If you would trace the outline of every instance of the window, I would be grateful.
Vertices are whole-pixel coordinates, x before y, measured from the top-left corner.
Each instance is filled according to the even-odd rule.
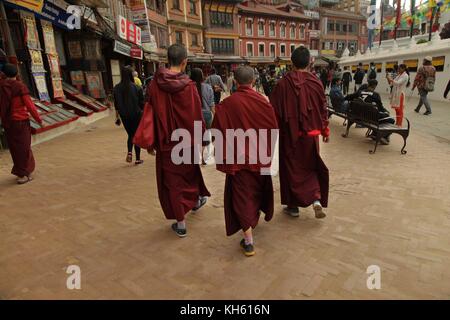
[[[290,37],[291,39],[295,39],[295,26],[291,26],[290,29]]]
[[[281,44],[280,47],[280,56],[285,57],[286,55],[286,46],[283,44]]]
[[[231,13],[219,12],[211,11],[209,12],[210,16],[210,22],[212,27],[223,28],[233,28],[233,16]]]
[[[343,24],[342,27],[342,31],[346,33],[348,30],[348,25],[347,24]]]
[[[191,33],[191,44],[192,46],[196,46],[200,45],[198,43],[198,34],[194,33]]]
[[[168,34],[166,29],[159,28],[158,30],[159,36],[159,47],[162,48],[167,48],[168,46],[169,41],[168,40]]]
[[[280,29],[280,33],[281,37],[285,38],[286,36],[286,26],[285,24],[281,24]]]
[[[328,25],[328,31],[334,31],[335,29],[335,27],[334,22],[329,22]]]
[[[274,37],[275,35],[275,23],[273,22],[271,22],[269,28],[269,36]]]
[[[259,36],[263,36],[265,35],[264,26],[264,22],[260,21],[258,24],[258,34]]]
[[[196,2],[193,0],[189,0],[189,4],[190,12],[191,15],[197,15],[196,9],[197,5],[196,7]]]
[[[335,30],[336,32],[340,32],[341,30],[341,24],[337,23],[335,25]]]
[[[305,37],[305,27],[306,26],[302,25],[300,27],[300,39],[304,39]]]
[[[259,56],[262,57],[265,55],[265,45],[263,44],[259,44]]]
[[[180,10],[180,0],[172,0],[172,8],[175,9]]]
[[[290,45],[291,55],[293,52],[296,48],[295,44],[292,44]]]
[[[252,57],[253,55],[253,44],[251,43],[247,43],[247,56]]]
[[[246,35],[251,36],[253,35],[253,21],[251,20],[247,20],[246,23]]]
[[[226,39],[212,38],[211,40],[211,44],[212,54],[234,54],[234,40],[232,39]]]
[[[180,31],[175,31],[175,35],[176,43],[179,44],[183,44],[183,33]]]
[[[444,71],[445,61],[445,56],[440,56],[436,57],[433,57],[432,59],[432,63],[435,68],[437,72],[441,72]]]
[[[270,47],[270,55],[271,57],[275,57],[276,55],[276,49],[275,44],[271,44]]]

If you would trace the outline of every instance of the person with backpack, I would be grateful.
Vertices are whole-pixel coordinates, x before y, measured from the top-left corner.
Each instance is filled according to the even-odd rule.
[[[349,93],[349,86],[351,81],[352,83],[352,76],[348,66],[346,66],[345,68],[344,66],[344,71],[342,80],[343,88],[343,94],[346,95]]]
[[[374,62],[371,62],[370,65],[369,69],[368,76],[367,75],[368,80],[376,80],[377,76],[376,68]]]
[[[414,111],[419,114],[422,105],[425,105],[426,111],[423,115],[428,115],[432,114],[431,107],[427,97],[429,92],[435,91],[434,90],[436,71],[435,67],[432,64],[432,56],[426,56],[423,61],[423,66],[419,68],[419,69],[416,75],[412,89],[413,91],[417,87],[419,92],[420,98],[418,106],[417,106]]]
[[[28,89],[23,82],[17,79],[18,70],[15,65],[7,63],[3,67],[3,74],[0,80],[0,114],[1,124],[5,130],[8,146],[13,162],[13,167],[11,173],[17,177],[17,184],[24,184],[32,180],[31,174],[35,169],[35,161],[31,147],[31,129],[29,117],[30,114],[41,127],[45,126],[32,100]]]
[[[210,76],[206,79],[206,83],[210,85],[213,89],[214,93],[214,100],[216,105],[220,103],[221,97],[222,92],[225,91],[225,87],[221,77],[217,74],[217,71],[213,68],[212,68]]]

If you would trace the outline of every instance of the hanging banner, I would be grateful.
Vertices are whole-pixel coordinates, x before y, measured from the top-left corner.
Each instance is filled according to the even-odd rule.
[[[102,59],[101,48],[100,39],[91,39],[89,40],[85,40],[84,43],[84,59],[89,60],[100,60]]]
[[[40,100],[49,101],[50,103],[50,99],[48,91],[45,77],[45,73],[41,72],[37,73],[33,73],[33,77],[35,81],[37,91],[38,91]]]
[[[60,78],[53,78],[52,81],[53,93],[53,97],[56,98],[63,98],[65,97],[62,84],[62,79]]]
[[[76,40],[71,40],[73,41],[68,41],[67,44],[69,53],[69,57],[72,59],[79,59],[83,58],[82,50],[80,41]]]
[[[51,76],[55,78],[59,78],[60,76],[60,69],[58,55],[49,55],[51,54],[47,55],[47,56],[49,63],[51,74]]]
[[[127,19],[120,15],[118,17],[117,30],[119,37],[130,42],[134,44],[141,45],[142,43],[142,32],[141,28],[136,25],[131,21],[127,20]]]
[[[31,69],[33,73],[38,72],[45,72],[45,71],[42,54],[41,52],[42,51],[29,49],[29,51],[31,59]]]
[[[99,99],[103,97],[102,91],[103,85],[102,86],[101,73],[99,72],[85,72],[85,76],[88,89],[90,96],[94,98]]]
[[[21,11],[20,10],[20,14],[23,21],[24,25],[25,42],[28,48],[32,49],[39,50],[41,49],[38,35],[37,30],[35,18],[33,14],[27,12]]]
[[[42,10],[44,4],[44,0],[7,0],[5,1],[13,4],[30,10],[34,12],[40,13]]]
[[[70,71],[71,82],[73,86],[85,85],[85,80],[84,76],[83,71],[79,70],[77,71]]]
[[[53,27],[51,23],[45,21],[41,21],[42,28],[44,41],[45,51],[48,54],[57,54],[55,40],[54,34]]]

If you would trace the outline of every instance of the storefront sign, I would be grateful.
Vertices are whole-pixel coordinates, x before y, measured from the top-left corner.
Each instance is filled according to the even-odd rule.
[[[309,30],[309,34],[310,38],[319,38],[320,36],[320,30]]]
[[[114,51],[121,54],[128,56],[132,55],[131,54],[131,46],[130,46],[119,41],[115,41],[114,47]]]
[[[18,6],[23,7],[32,11],[40,13],[42,10],[44,2],[44,0],[6,0],[6,2],[8,2]]]
[[[132,47],[130,52],[130,56],[133,58],[140,59],[142,60],[143,58],[143,53],[142,49],[141,49],[137,47]]]
[[[117,26],[118,30],[118,34],[121,38],[130,42],[134,44],[141,45],[142,41],[141,35],[142,36],[141,28],[137,26],[133,23],[130,21],[119,15],[118,18],[118,24]]]

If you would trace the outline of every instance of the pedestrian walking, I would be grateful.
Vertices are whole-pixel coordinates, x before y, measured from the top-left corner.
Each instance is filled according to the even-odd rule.
[[[121,74],[121,82],[115,86],[113,90],[116,113],[116,124],[120,125],[122,123],[128,135],[127,142],[127,151],[126,162],[131,163],[133,158],[133,145],[134,147],[136,159],[135,162],[136,165],[144,163],[141,159],[141,150],[139,146],[133,144],[133,139],[140,122],[144,103],[144,98],[142,88],[138,86],[134,83],[133,70],[129,67],[123,67]]]
[[[350,84],[352,81],[352,76],[350,70],[348,66],[347,65],[344,69],[342,81],[343,87],[343,94],[346,95],[349,93],[349,88]]]
[[[279,81],[270,98],[271,103],[275,110],[280,129],[279,156],[281,202],[285,206],[284,211],[293,217],[299,217],[299,207],[307,207],[312,205],[315,212],[315,217],[319,219],[326,216],[322,209],[328,205],[329,171],[319,154],[319,135],[323,135],[323,141],[328,142],[330,131],[328,127],[328,120],[327,103],[323,87],[315,75],[307,71],[310,61],[310,51],[304,47],[298,47],[292,54],[291,59],[295,69],[287,74],[284,78]]]
[[[270,131],[278,127],[274,111],[267,99],[253,89],[254,73],[251,67],[241,66],[235,71],[235,78],[237,85],[237,91],[218,105],[216,116],[213,122],[213,127],[221,132],[225,140],[215,148],[224,148],[223,152],[217,152],[218,156],[222,155],[223,159],[218,159],[217,170],[226,173],[224,197],[224,205],[226,233],[229,237],[242,229],[244,237],[240,243],[246,256],[251,256],[255,254],[252,230],[257,226],[260,215],[260,211],[264,212],[266,221],[271,221],[274,209],[272,177],[261,173],[261,169],[270,169],[270,163],[264,163],[258,158],[255,163],[251,161],[251,154],[265,154],[271,155],[270,140],[271,142]],[[252,145],[253,141],[249,141],[249,148],[245,147],[243,158],[243,163],[236,161],[241,155],[238,150],[229,155],[225,147],[235,142],[228,140],[227,130],[242,130],[247,133],[250,129],[256,131],[255,139],[259,142]],[[258,150],[267,146],[269,150]]]
[[[197,211],[205,204],[210,194],[205,185],[199,164],[195,161],[199,148],[194,138],[194,129],[197,122],[202,123],[202,137],[206,129],[202,114],[202,103],[195,83],[184,73],[187,65],[187,51],[185,45],[173,44],[167,50],[169,69],[161,68],[157,71],[147,91],[145,108],[142,120],[134,141],[150,153],[156,155],[156,172],[158,193],[161,206],[166,218],[177,220],[171,226],[172,230],[181,238],[187,235],[185,216],[190,211]],[[173,134],[181,131],[189,133],[190,141],[172,141]],[[179,149],[179,143],[183,143],[182,156]],[[184,159],[176,159],[172,157],[175,153]],[[187,155],[188,160],[184,160]]]
[[[362,67],[362,63],[359,63],[357,70],[354,75],[353,79],[355,82],[354,92],[356,93],[358,91],[362,84],[365,76],[365,73]]]
[[[201,99],[202,103],[202,113],[205,123],[207,131],[207,135],[208,139],[203,147],[202,154],[202,164],[206,165],[211,155],[212,150],[211,145],[211,134],[210,130],[214,115],[215,102],[214,101],[214,93],[212,87],[208,84],[204,82],[204,76],[202,70],[198,68],[194,68],[191,72],[191,78],[196,84],[198,93]],[[207,152],[205,157],[204,153],[205,148]]]
[[[376,67],[374,62],[371,62],[369,68],[367,78],[369,80],[376,80],[377,76]]]
[[[211,73],[206,80],[206,84],[207,83],[213,88],[215,104],[219,103],[221,99],[221,94],[225,89],[225,87],[221,77],[216,72],[215,68],[212,68]]]
[[[415,112],[419,113],[422,105],[425,105],[426,111],[423,115],[428,115],[432,114],[431,106],[428,100],[428,93],[434,91],[436,71],[435,67],[432,64],[432,56],[426,56],[423,61],[423,65],[419,69],[416,75],[412,89],[413,90],[417,87],[419,92],[420,98],[418,106],[415,108]]]
[[[392,90],[390,98],[390,102],[391,108],[395,109],[396,115],[396,125],[400,127],[402,126],[402,121],[403,121],[406,93],[406,88],[410,86],[410,79],[406,64],[401,64],[399,67],[399,73],[395,79],[388,77],[389,84],[393,86],[393,90]]]
[[[9,149],[13,162],[13,166],[11,173],[17,177],[17,184],[23,184],[29,182],[34,178],[30,175],[35,171],[35,161],[31,147],[31,137],[30,114],[41,127],[45,127],[34,104],[31,99],[28,89],[23,82],[17,80],[18,69],[15,65],[7,63],[2,68],[3,76],[0,80],[0,114],[1,124],[4,128]]]

